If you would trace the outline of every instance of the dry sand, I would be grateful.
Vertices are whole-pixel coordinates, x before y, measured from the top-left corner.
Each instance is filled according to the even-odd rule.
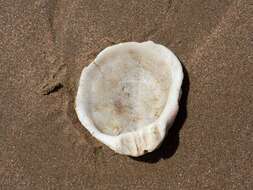
[[[123,0],[38,0],[34,1],[0,0],[0,190],[20,190],[51,189],[72,190],[84,189],[88,190],[99,189],[111,190],[116,189],[144,190],[183,189],[226,189],[253,190],[253,116],[253,22],[253,4],[251,0],[216,0],[208,1],[194,0],[190,1],[156,0],[127,1]],[[73,105],[77,84],[82,68],[89,63],[101,49],[114,43],[125,41],[144,41],[151,40],[171,48],[178,56],[186,68],[180,112],[174,125],[160,149],[149,155],[136,159],[116,154],[90,136],[80,124],[74,111]]]

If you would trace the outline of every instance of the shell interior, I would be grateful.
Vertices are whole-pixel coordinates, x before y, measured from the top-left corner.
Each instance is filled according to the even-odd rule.
[[[147,126],[158,119],[166,104],[167,99],[170,86],[170,69],[168,65],[162,57],[157,56],[152,49],[146,47],[140,48],[126,45],[115,49],[111,49],[106,53],[100,54],[91,65],[90,73],[88,71],[89,83],[86,87],[85,99],[87,103],[86,107],[86,113],[99,131],[105,134],[113,136],[133,131]]]

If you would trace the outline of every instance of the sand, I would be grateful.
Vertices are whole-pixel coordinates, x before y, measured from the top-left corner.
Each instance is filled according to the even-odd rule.
[[[112,0],[108,1],[88,0],[40,0],[32,1],[0,0],[0,190],[60,189],[64,190],[77,189],[94,190],[100,189],[111,190],[117,189],[144,190],[211,189],[244,190],[253,188],[253,136],[253,102],[253,34],[253,5],[251,0],[218,1],[220,0],[204,1],[199,0],[185,1],[162,0],[136,1]],[[74,99],[81,70],[105,47],[122,41],[145,41],[151,40],[164,45],[173,50],[183,63],[185,75],[180,112],[164,143],[157,151],[137,159],[116,154],[108,148],[95,140],[79,122],[74,110]]]

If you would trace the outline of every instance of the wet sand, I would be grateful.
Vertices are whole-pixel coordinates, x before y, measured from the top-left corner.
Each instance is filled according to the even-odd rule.
[[[59,189],[63,190],[124,189],[137,190],[190,189],[230,189],[244,190],[253,188],[253,137],[253,102],[253,34],[253,3],[249,0],[219,1],[203,1],[199,0],[187,1],[160,0],[154,1],[133,1],[113,0],[109,1],[87,0],[43,0],[29,1],[1,0],[0,5],[0,189],[6,190],[23,189]],[[169,47],[183,63],[185,76],[179,114],[165,141],[159,149],[152,153],[136,159],[116,154],[95,140],[79,122],[74,110],[74,99],[81,70],[93,60],[98,52],[112,44],[125,41],[145,41],[151,40]]]

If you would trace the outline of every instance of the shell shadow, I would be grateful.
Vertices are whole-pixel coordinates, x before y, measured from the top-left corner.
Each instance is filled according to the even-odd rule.
[[[150,163],[155,163],[159,161],[161,159],[168,159],[174,155],[179,145],[179,133],[187,117],[187,101],[190,84],[189,77],[188,73],[181,60],[180,61],[182,64],[183,69],[184,77],[182,85],[182,95],[179,104],[179,110],[175,120],[172,126],[169,130],[166,137],[159,148],[152,152],[139,157],[130,157],[133,159],[137,161],[145,162]]]

